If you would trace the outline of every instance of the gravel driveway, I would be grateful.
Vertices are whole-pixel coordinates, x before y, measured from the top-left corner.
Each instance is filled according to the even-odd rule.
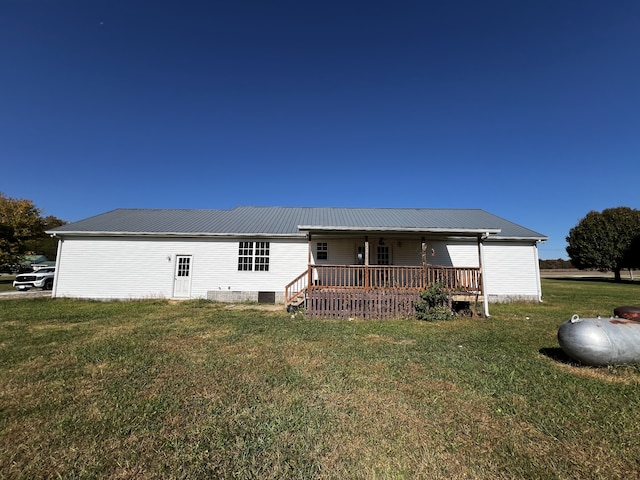
[[[0,292],[0,299],[19,298],[29,298],[46,297],[50,297],[52,292],[47,290],[33,289],[25,291],[20,291],[14,290],[12,291]]]

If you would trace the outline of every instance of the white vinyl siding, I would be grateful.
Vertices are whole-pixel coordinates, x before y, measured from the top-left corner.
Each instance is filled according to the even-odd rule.
[[[334,265],[351,264],[355,264],[355,258],[354,241],[345,239],[330,239],[328,240],[322,239],[312,241],[311,245],[312,263],[317,264],[329,264]],[[323,243],[327,243],[327,259],[317,259],[317,250],[316,246],[318,242]]]
[[[421,265],[421,243],[419,239],[406,239],[401,240],[395,240],[391,242],[391,258],[393,265],[403,266],[412,265]]]
[[[535,245],[517,244],[502,242],[485,242],[484,247],[484,280],[488,295],[494,299],[506,300],[523,298],[538,299],[540,295],[539,288],[539,275],[537,265],[537,253]]]
[[[270,240],[270,257],[269,271],[238,271],[238,239],[213,240],[187,239],[180,240],[149,238],[73,238],[62,241],[58,258],[58,276],[54,296],[103,299],[158,298],[172,298],[176,255],[192,255],[192,277],[191,298],[205,298],[209,290],[246,291],[284,291],[284,286],[306,269],[307,245],[306,240]]]
[[[239,241],[257,241],[251,238],[207,239],[196,239],[92,237],[62,239],[59,247],[57,272],[53,295],[59,297],[107,299],[172,298],[176,268],[176,256],[191,256],[191,283],[190,298],[207,298],[207,292],[261,291],[283,292],[286,285],[306,270],[310,247],[312,256],[316,254],[316,239],[311,244],[305,239],[269,239],[269,271],[238,271]],[[489,241],[484,243],[483,271],[486,290],[490,300],[529,299],[540,299],[540,287],[536,245],[524,242]],[[427,240],[427,262],[433,265],[461,267],[479,267],[477,240],[461,240],[441,241]],[[390,263],[394,265],[421,265],[421,239],[396,239],[389,237],[384,240],[389,247]],[[328,258],[317,263],[341,265],[356,264],[357,247],[365,242],[354,238],[340,239],[318,239],[327,243]],[[371,265],[375,264],[378,237],[370,243]]]
[[[364,239],[360,240],[351,238],[351,239],[326,239],[320,240],[327,243],[327,260],[317,259],[317,253],[316,244],[320,241],[312,243],[312,256],[314,264],[349,265],[357,264],[356,258],[358,246],[364,247]],[[377,264],[377,236],[375,242],[370,241],[370,264]],[[396,249],[390,242],[385,245],[389,247],[389,261],[394,264],[394,253]]]
[[[464,241],[449,243],[439,240],[428,240],[427,245],[427,264],[461,267],[479,267],[477,241]],[[407,265],[414,266],[421,265],[422,261],[421,241],[417,239],[391,239],[385,239],[385,244],[389,249],[389,264],[399,266]],[[328,246],[329,254],[327,260],[318,260],[314,259],[314,263],[321,264],[356,264],[357,246],[364,246],[364,240],[346,239],[328,239]],[[375,265],[377,261],[377,236],[374,241],[370,241],[370,264]],[[316,249],[314,247],[312,252],[314,257]]]
[[[450,265],[456,267],[472,267],[477,268],[479,265],[479,250],[477,241],[469,241],[465,242],[461,242],[447,245],[446,250],[447,254],[450,259],[451,263]],[[436,259],[439,257],[436,254]]]

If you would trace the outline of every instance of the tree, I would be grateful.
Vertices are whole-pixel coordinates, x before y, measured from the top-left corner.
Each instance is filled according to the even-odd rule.
[[[31,200],[11,198],[0,192],[0,265],[15,265],[20,263],[24,255],[31,253],[45,253],[37,249],[46,246],[47,254],[52,256],[48,258],[55,258],[55,240],[48,237],[44,230],[65,224],[65,222],[53,216],[41,217],[41,212]]]
[[[568,243],[567,252],[575,268],[584,269],[592,268],[601,271],[614,271],[616,281],[620,281],[622,268],[640,268],[640,255],[637,251],[640,240],[640,211],[626,207],[617,207],[603,210],[602,212],[591,211],[574,227],[570,231],[566,239]]]
[[[631,242],[630,246],[625,255],[623,260],[623,264],[624,268],[632,269],[635,268],[640,268],[640,235],[637,235]]]
[[[66,224],[66,222],[54,216],[48,216],[41,219],[42,224],[41,229],[41,233],[36,237],[26,242],[27,251],[36,254],[41,254],[52,260],[56,258],[57,254],[57,250],[58,240],[45,233],[46,231]]]

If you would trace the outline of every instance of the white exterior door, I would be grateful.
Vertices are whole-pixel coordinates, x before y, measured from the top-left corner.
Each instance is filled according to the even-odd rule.
[[[173,296],[176,298],[187,298],[190,296],[191,286],[191,270],[192,256],[188,255],[176,255],[176,266],[174,280]]]

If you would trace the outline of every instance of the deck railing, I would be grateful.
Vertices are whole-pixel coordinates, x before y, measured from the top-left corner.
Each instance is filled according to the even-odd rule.
[[[464,293],[478,295],[482,295],[482,285],[480,268],[475,267],[452,267],[428,265],[424,266],[395,266],[333,265],[310,265],[307,270],[285,287],[285,296],[287,304],[299,295],[307,290],[337,288],[366,290],[375,289],[411,289],[419,291],[437,282],[446,290],[455,293]]]

